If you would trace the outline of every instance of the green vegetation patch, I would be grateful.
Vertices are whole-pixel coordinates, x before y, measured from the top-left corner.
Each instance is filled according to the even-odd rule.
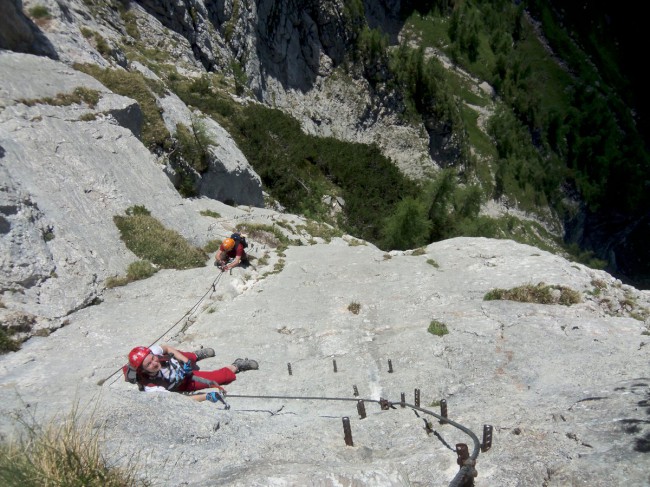
[[[172,142],[170,134],[163,121],[160,109],[157,105],[153,90],[160,89],[155,82],[149,80],[140,73],[113,69],[103,69],[95,65],[83,64],[75,64],[73,68],[91,75],[115,93],[135,99],[140,106],[143,116],[142,134],[141,138],[143,143],[153,152],[157,152],[161,149],[166,150],[171,150]]]
[[[335,237],[343,237],[343,232],[339,229],[327,224],[311,220],[309,220],[303,225],[297,226],[296,230],[300,231],[304,231],[313,237],[321,238],[328,243]]]
[[[33,106],[37,104],[45,104],[55,106],[68,106],[74,104],[80,104],[84,103],[93,108],[96,106],[100,98],[100,91],[90,89],[83,87],[76,87],[72,93],[60,93],[53,97],[46,97],[38,99],[19,99],[17,101],[28,106]]]
[[[290,244],[294,243],[287,236],[283,234],[281,230],[274,225],[244,223],[237,226],[237,231],[247,236],[247,240],[249,241],[253,240],[277,249],[281,251],[286,249]]]
[[[360,303],[354,301],[350,303],[347,308],[350,312],[356,315],[358,315],[361,309],[361,307]]]
[[[209,167],[209,156],[208,147],[211,145],[216,145],[207,134],[205,126],[200,120],[192,120],[192,127],[188,127],[182,124],[177,124],[175,136],[176,138],[176,149],[171,157],[175,157],[180,158],[199,173],[205,173]]]
[[[51,19],[52,17],[47,7],[39,4],[29,8],[28,12],[32,18],[40,20],[44,20]]]
[[[539,282],[536,286],[530,284],[517,287],[508,290],[502,289],[494,289],[490,291],[484,296],[484,300],[508,300],[522,302],[542,304],[559,304],[568,306],[572,304],[576,304],[582,301],[580,293],[565,286],[553,285],[547,285]]]
[[[13,351],[16,351],[20,349],[20,345],[19,342],[12,338],[15,333],[15,330],[0,325],[0,354],[2,354]]]
[[[445,335],[449,333],[448,329],[445,323],[436,320],[432,320],[429,326],[427,331],[432,334],[440,337]]]
[[[127,275],[123,277],[111,277],[106,280],[106,286],[109,288],[123,286],[131,282],[148,278],[154,275],[159,270],[151,264],[151,262],[144,260],[140,260],[130,264],[127,270]]]
[[[206,216],[211,217],[216,219],[221,218],[221,214],[217,212],[210,210],[203,210],[199,212],[202,216]]]
[[[216,253],[219,248],[221,244],[221,240],[211,240],[206,243],[206,244],[203,248],[203,249],[206,253],[211,254]]]
[[[185,269],[205,266],[207,257],[202,249],[192,246],[178,232],[166,228],[142,206],[137,206],[127,209],[126,216],[114,216],[114,221],[121,234],[121,238],[129,249],[140,258],[148,261],[161,268]]]

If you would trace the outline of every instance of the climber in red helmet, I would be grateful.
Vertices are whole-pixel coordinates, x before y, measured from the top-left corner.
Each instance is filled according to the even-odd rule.
[[[238,372],[259,369],[258,361],[239,358],[230,365],[216,370],[206,371],[199,370],[195,363],[201,359],[214,356],[214,350],[210,348],[202,349],[196,352],[183,352],[166,345],[154,345],[150,347],[140,346],[133,348],[129,354],[129,363],[131,370],[135,370],[135,381],[141,389],[147,392],[161,391],[192,392],[208,388],[217,388],[221,390],[220,385],[228,384],[234,381]],[[209,392],[205,394],[195,394],[191,396],[194,400],[216,402],[221,400],[219,393]]]

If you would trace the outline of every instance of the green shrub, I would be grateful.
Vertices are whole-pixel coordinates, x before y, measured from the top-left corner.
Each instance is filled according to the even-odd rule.
[[[445,335],[449,333],[447,326],[441,322],[436,320],[432,320],[429,326],[427,331],[432,334],[440,337]]]
[[[114,221],[121,234],[121,238],[129,249],[136,255],[142,259],[147,260],[161,268],[185,269],[205,266],[207,256],[203,250],[192,246],[176,231],[167,229],[155,218],[147,214],[148,210],[143,207],[131,207],[127,212],[127,216],[114,216]]]
[[[347,241],[347,242],[350,247],[359,246],[366,246],[367,244],[365,241],[354,238],[352,238]]]
[[[359,314],[361,307],[360,303],[354,301],[349,304],[347,309],[352,313],[356,315]]]
[[[12,338],[14,331],[10,329],[4,327],[0,327],[0,355],[12,351],[16,351],[20,349],[20,345],[17,341]]]
[[[133,206],[128,208],[125,212],[128,216],[143,215],[147,216],[151,215],[151,212],[143,205],[135,205]]]
[[[431,225],[431,223],[427,218],[425,206],[415,199],[409,197],[397,203],[393,214],[386,219],[382,231],[382,247],[389,249],[394,249],[405,250],[411,248],[418,247],[428,242]]]
[[[121,11],[121,15],[122,19],[125,24],[125,29],[127,34],[137,40],[141,38],[139,30],[135,13],[132,11]]]
[[[175,162],[179,163],[184,162],[200,173],[206,172],[209,167],[209,158],[208,147],[215,144],[207,136],[204,124],[199,121],[193,122],[191,129],[182,124],[177,124],[176,131],[174,135],[177,142],[175,151],[171,154],[170,158]]]
[[[43,5],[35,5],[29,9],[29,13],[32,18],[41,20],[50,19],[51,15],[47,7]]]
[[[145,279],[155,274],[157,270],[149,261],[141,260],[142,261],[137,261],[130,264],[127,270],[127,276],[131,281]]]
[[[106,57],[110,55],[112,51],[107,41],[97,32],[94,33],[94,38],[97,51],[104,57]]]
[[[203,210],[199,213],[203,216],[206,216],[211,217],[216,219],[221,218],[221,214],[217,212],[210,210]]]

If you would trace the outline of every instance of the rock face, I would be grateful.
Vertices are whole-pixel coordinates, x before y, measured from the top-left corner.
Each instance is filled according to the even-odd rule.
[[[366,83],[346,76],[330,76],[343,59],[343,55],[352,38],[352,27],[338,1],[296,1],[284,2],[264,1],[244,4],[239,2],[204,2],[200,0],[181,2],[140,0],[140,4],[145,11],[188,42],[192,51],[207,70],[215,71],[232,70],[233,63],[240,66],[246,77],[246,85],[259,101],[283,110],[298,119],[306,132],[323,137],[331,136],[348,141],[378,145],[386,155],[392,159],[405,174],[415,178],[430,176],[438,167],[426,127],[406,123],[399,117],[404,108],[402,102],[384,94],[375,93]],[[400,10],[397,1],[368,5],[367,14],[372,22],[394,23]]]
[[[159,104],[162,108],[164,122],[171,134],[175,134],[179,124],[201,130],[209,141],[207,149],[208,154],[207,169],[202,175],[193,170],[194,182],[194,187],[196,194],[228,203],[261,207],[265,205],[262,193],[262,183],[260,178],[250,165],[232,137],[215,121],[198,110],[191,111],[176,95],[170,94],[159,100]]]
[[[21,351],[0,357],[2,432],[11,431],[8,412],[37,411],[40,418],[67,411],[76,399],[88,410],[97,405],[94,422],[105,424],[105,452],[120,465],[135,457],[140,473],[156,485],[177,485],[179,477],[188,485],[271,485],[448,486],[458,471],[455,444],[466,443],[471,453],[476,446],[470,436],[450,425],[440,425],[436,417],[398,405],[403,392],[406,404],[415,404],[414,389],[420,390],[420,407],[440,414],[439,400],[447,400],[448,418],[475,433],[480,444],[484,425],[493,426],[492,448],[478,455],[476,486],[536,485],[647,486],[647,405],[650,389],[646,371],[649,354],[643,321],[603,309],[603,301],[634,300],[636,309],[650,306],[649,296],[621,284],[602,271],[594,271],[534,248],[508,241],[460,238],[429,245],[421,256],[395,251],[389,256],[370,245],[349,245],[347,237],[313,245],[292,246],[284,252],[282,271],[270,275],[277,260],[221,275],[212,267],[181,271],[161,271],[151,278],[105,292],[102,303],[68,315],[69,324],[46,338],[29,339]],[[189,352],[203,345],[215,347],[217,356],[199,363],[206,370],[223,366],[242,356],[259,360],[260,370],[239,373],[235,382],[226,386],[230,410],[209,402],[197,403],[175,393],[142,393],[122,379],[120,369],[132,345],[147,345],[157,338]],[[582,303],[567,306],[483,300],[491,289],[541,282],[569,287],[581,293]],[[267,211],[234,209],[223,217],[230,221],[277,222],[286,230],[303,225],[300,219]],[[250,237],[253,256],[276,253],[267,244]],[[439,337],[427,331],[433,319],[446,325],[449,333]],[[341,418],[349,417],[353,446],[346,446]],[[382,410],[377,402],[382,398],[393,402],[394,409]],[[355,402],[365,398],[366,417],[362,419]]]
[[[94,79],[55,61],[26,54],[0,52],[0,70],[3,74],[0,102],[4,108],[0,115],[0,136],[2,179],[3,216],[1,286],[5,305],[14,305],[23,311],[49,318],[60,317],[95,300],[102,289],[105,277],[124,273],[127,265],[137,259],[121,242],[112,218],[134,205],[144,205],[164,224],[179,231],[196,244],[204,242],[207,234],[190,216],[190,210],[169,182],[154,158],[133,134],[140,130],[132,113],[139,111],[132,100],[113,94]],[[45,99],[72,92],[77,88],[96,91],[100,99],[95,108],[75,103],[62,106],[51,106]],[[84,118],[91,113],[95,120]]]

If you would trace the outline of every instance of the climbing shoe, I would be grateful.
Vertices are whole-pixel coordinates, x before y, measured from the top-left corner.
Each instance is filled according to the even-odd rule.
[[[213,357],[215,356],[215,352],[214,349],[210,348],[203,348],[201,349],[196,351],[193,353],[197,356],[196,361],[198,361],[202,360],[206,358]]]
[[[259,366],[257,361],[246,358],[245,359],[237,358],[232,364],[238,368],[237,372],[245,371],[250,370],[258,370]]]

